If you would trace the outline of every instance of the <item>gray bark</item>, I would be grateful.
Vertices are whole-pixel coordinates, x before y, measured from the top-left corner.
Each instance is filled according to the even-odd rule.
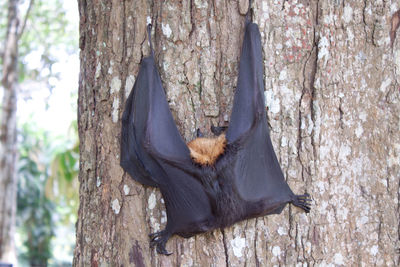
[[[17,12],[18,10],[18,0],[9,0],[8,9],[8,21],[6,39],[4,45],[2,83],[4,91],[2,102],[0,124],[0,261],[16,263],[16,258],[14,246],[14,241],[16,206],[17,176],[16,175],[16,158],[17,154],[16,145],[16,112],[17,90],[17,81],[18,77],[17,73],[18,45],[18,31],[19,21]]]
[[[233,1],[222,0],[208,1],[80,1],[81,27],[80,31],[81,67],[79,95],[80,171],[80,205],[74,266],[132,266],[230,266],[315,265],[330,264],[340,266],[399,265],[399,233],[400,121],[399,73],[400,65],[400,40],[394,39],[392,48],[390,38],[394,16],[400,5],[399,1],[358,1],[324,0],[316,1],[254,0],[254,20],[260,27],[264,53],[266,101],[272,140],[286,178],[294,192],[301,193],[308,190],[314,201],[311,213],[307,215],[295,207],[289,206],[280,214],[245,221],[228,228],[186,239],[174,237],[167,243],[167,249],[175,253],[169,257],[157,255],[149,246],[148,233],[162,229],[167,221],[159,190],[144,187],[131,179],[119,166],[120,119],[124,103],[134,83],[141,58],[149,53],[146,37],[146,21],[153,22],[153,43],[164,87],[176,122],[185,140],[193,139],[196,127],[207,132],[211,124],[222,124],[229,119],[238,71],[238,63],[247,7],[247,0]]]

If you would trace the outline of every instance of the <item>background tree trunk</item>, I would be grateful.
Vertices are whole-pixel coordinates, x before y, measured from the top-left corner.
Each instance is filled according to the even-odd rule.
[[[167,244],[167,249],[175,253],[171,257],[161,256],[150,249],[147,234],[164,228],[166,215],[158,190],[144,187],[131,179],[119,166],[120,120],[124,104],[135,80],[141,58],[149,53],[146,35],[146,22],[153,22],[153,39],[158,65],[173,115],[185,140],[193,139],[196,127],[209,133],[209,125],[228,123],[238,71],[238,64],[248,0],[185,1],[104,1],[80,0],[81,27],[80,31],[81,65],[79,97],[80,169],[80,205],[74,266],[151,266],[259,266],[309,264],[362,265],[399,265],[399,249],[400,105],[399,96],[400,40],[394,39],[392,49],[389,32],[394,31],[399,1],[279,0],[253,0],[253,19],[260,27],[264,53],[266,101],[273,144],[288,182],[294,192],[301,193],[306,190],[314,197],[312,212],[307,215],[293,206],[288,207],[280,214],[244,221],[222,231],[218,230],[186,239],[174,236]]]
[[[17,85],[18,77],[17,73],[18,53],[18,31],[19,27],[18,8],[18,0],[8,0],[8,20],[6,38],[4,44],[2,75],[2,83],[4,90],[0,115],[1,115],[0,122],[0,261],[12,263],[16,263],[16,257],[14,245],[16,207],[17,179],[16,172],[16,158],[17,154],[16,143],[16,121]]]

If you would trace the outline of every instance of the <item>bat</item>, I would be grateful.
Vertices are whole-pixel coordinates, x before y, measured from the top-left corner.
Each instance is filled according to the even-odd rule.
[[[289,202],[309,213],[311,199],[308,194],[295,195],[286,182],[272,145],[266,120],[264,101],[263,62],[260,33],[257,24],[246,21],[246,25],[239,66],[239,73],[229,127],[214,127],[210,130],[218,136],[206,139],[198,129],[196,139],[186,144],[179,133],[169,108],[156,65],[153,51],[149,57],[143,58],[135,84],[127,100],[122,118],[120,166],[135,180],[145,185],[159,188],[165,202],[167,217],[167,223],[164,230],[149,235],[151,248],[155,246],[158,253],[168,255],[165,245],[169,238],[174,234],[187,238],[197,234],[232,225],[236,222],[250,218],[272,214],[279,214]],[[149,25],[149,41],[151,46]]]

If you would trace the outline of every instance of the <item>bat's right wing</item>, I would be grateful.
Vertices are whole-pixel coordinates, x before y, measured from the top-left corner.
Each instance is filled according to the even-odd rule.
[[[128,98],[122,120],[121,145],[121,167],[130,174],[132,178],[146,185],[159,187],[164,199],[167,212],[167,225],[165,230],[154,234],[151,244],[157,245],[157,252],[167,254],[164,246],[169,237],[173,234],[177,233],[187,237],[196,232],[206,231],[213,221],[210,200],[202,184],[189,172],[183,170],[195,170],[194,166],[190,157],[190,153],[177,128],[169,108],[153,55],[143,59],[134,87]]]
[[[147,119],[147,115],[145,111],[141,117],[136,115],[138,107],[137,98],[139,88],[145,85],[147,83],[143,79],[143,71],[141,68],[139,74],[134,86],[126,102],[124,112],[122,118],[121,141],[121,149],[120,166],[133,178],[137,181],[145,185],[152,186],[157,186],[157,180],[152,177],[148,168],[157,165],[151,158],[147,157],[141,144],[140,139],[143,135],[142,131],[137,132],[136,130],[144,127]]]
[[[171,176],[166,168],[171,167],[163,163],[168,162],[173,162],[178,165],[192,165],[189,149],[181,137],[171,114],[153,56],[150,56],[142,59],[140,70],[134,86],[127,100],[122,119],[121,144],[121,165],[133,178],[142,183],[147,185],[158,186],[166,184],[166,178]]]

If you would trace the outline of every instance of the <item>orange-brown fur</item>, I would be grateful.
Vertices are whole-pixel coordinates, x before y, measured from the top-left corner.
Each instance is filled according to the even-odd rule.
[[[192,157],[193,161],[199,164],[204,165],[213,165],[219,156],[224,153],[226,145],[226,141],[225,134],[222,134],[215,138],[205,138],[201,137],[193,140],[187,144],[189,148],[191,157]]]

